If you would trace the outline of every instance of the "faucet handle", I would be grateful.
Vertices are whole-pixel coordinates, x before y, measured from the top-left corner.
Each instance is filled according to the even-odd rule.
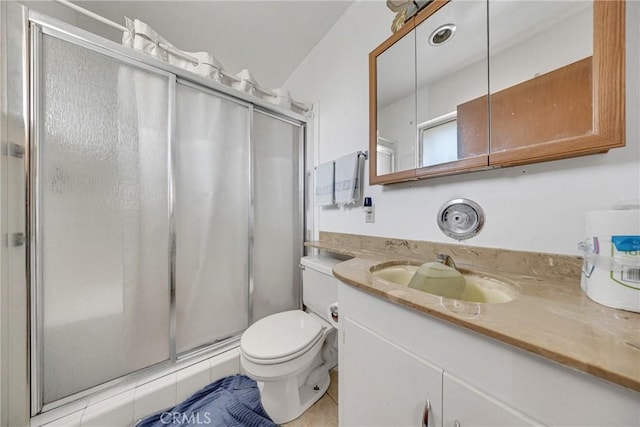
[[[450,267],[457,269],[457,268],[453,260],[449,255],[440,253],[436,253],[436,258],[437,262],[441,263]]]

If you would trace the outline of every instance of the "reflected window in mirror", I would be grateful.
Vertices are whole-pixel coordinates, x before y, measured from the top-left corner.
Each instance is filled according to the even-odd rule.
[[[457,160],[459,156],[458,143],[458,134],[457,116],[456,111],[419,124],[418,126],[420,149],[420,166],[422,167],[446,163]]]

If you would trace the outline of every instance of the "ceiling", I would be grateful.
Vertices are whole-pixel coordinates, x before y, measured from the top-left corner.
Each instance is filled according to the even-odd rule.
[[[276,88],[282,85],[306,56],[331,28],[353,2],[345,0],[332,1],[322,0],[285,0],[185,1],[181,0],[165,1],[73,1],[79,5],[120,24],[124,24],[124,15],[144,21],[178,48],[188,51],[210,51],[226,70],[235,73],[245,68],[250,70],[260,86]],[[111,39],[120,41],[121,34],[103,25],[90,22],[88,18],[78,17],[75,24]],[[37,1],[28,1],[33,8],[39,8]]]

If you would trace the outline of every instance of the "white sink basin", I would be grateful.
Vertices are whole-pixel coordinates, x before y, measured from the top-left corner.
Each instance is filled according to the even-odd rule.
[[[465,289],[459,300],[470,302],[483,303],[503,303],[513,300],[518,294],[517,288],[512,284],[507,283],[502,279],[484,274],[477,274],[465,269],[458,269],[464,276],[466,283]],[[374,266],[369,270],[375,280],[381,280],[402,286],[407,286],[419,266],[401,262],[385,263]]]

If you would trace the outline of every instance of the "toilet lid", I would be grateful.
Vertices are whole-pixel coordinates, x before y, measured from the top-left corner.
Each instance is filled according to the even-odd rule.
[[[245,357],[255,362],[269,363],[280,363],[292,359],[305,352],[321,338],[323,329],[322,325],[310,315],[300,310],[293,310],[268,316],[258,321],[247,329],[241,337],[241,349]]]

